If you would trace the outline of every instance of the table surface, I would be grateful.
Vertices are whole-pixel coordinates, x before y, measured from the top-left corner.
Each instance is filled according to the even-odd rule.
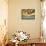
[[[32,39],[25,41],[27,42],[21,41],[17,44],[28,44],[26,43],[30,44],[34,43],[32,44],[37,43],[46,43],[46,40],[38,38],[34,38],[36,39]]]

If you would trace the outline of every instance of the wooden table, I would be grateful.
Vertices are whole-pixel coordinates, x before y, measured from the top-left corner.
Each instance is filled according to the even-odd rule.
[[[27,42],[22,41],[20,42],[19,42],[18,46],[46,46],[46,42],[41,41],[41,39],[33,39],[31,40],[27,40]]]
[[[46,42],[41,41],[41,39],[38,39],[34,38],[36,39],[27,40],[27,42],[22,41],[18,43],[18,46],[46,46]],[[15,44],[17,43],[10,42],[5,46],[17,46]]]
[[[46,43],[35,43],[35,46],[46,46]]]

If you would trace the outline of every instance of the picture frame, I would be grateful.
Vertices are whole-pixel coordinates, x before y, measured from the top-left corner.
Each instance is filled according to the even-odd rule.
[[[21,9],[21,17],[22,19],[31,20],[31,19],[34,20],[35,18],[35,9]]]

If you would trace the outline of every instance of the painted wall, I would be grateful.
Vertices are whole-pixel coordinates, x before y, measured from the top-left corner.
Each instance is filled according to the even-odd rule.
[[[9,36],[13,34],[14,32],[15,34],[17,30],[21,30],[26,31],[26,32],[31,34],[31,38],[39,38],[40,36],[40,29],[41,31],[40,26],[41,17],[40,6],[40,0],[9,0],[9,10],[8,23],[9,21],[8,26],[8,28],[9,32],[8,30]],[[22,20],[21,17],[21,9],[35,9],[35,19],[33,20]]]

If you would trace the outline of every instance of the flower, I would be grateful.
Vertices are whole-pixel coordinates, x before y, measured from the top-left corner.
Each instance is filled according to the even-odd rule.
[[[20,41],[26,40],[29,39],[29,35],[25,32],[22,31],[18,33],[17,36]]]
[[[16,35],[15,33],[13,36],[15,42],[17,40],[20,41],[26,41],[30,38],[30,34],[26,34],[28,33],[22,31],[18,31]]]

